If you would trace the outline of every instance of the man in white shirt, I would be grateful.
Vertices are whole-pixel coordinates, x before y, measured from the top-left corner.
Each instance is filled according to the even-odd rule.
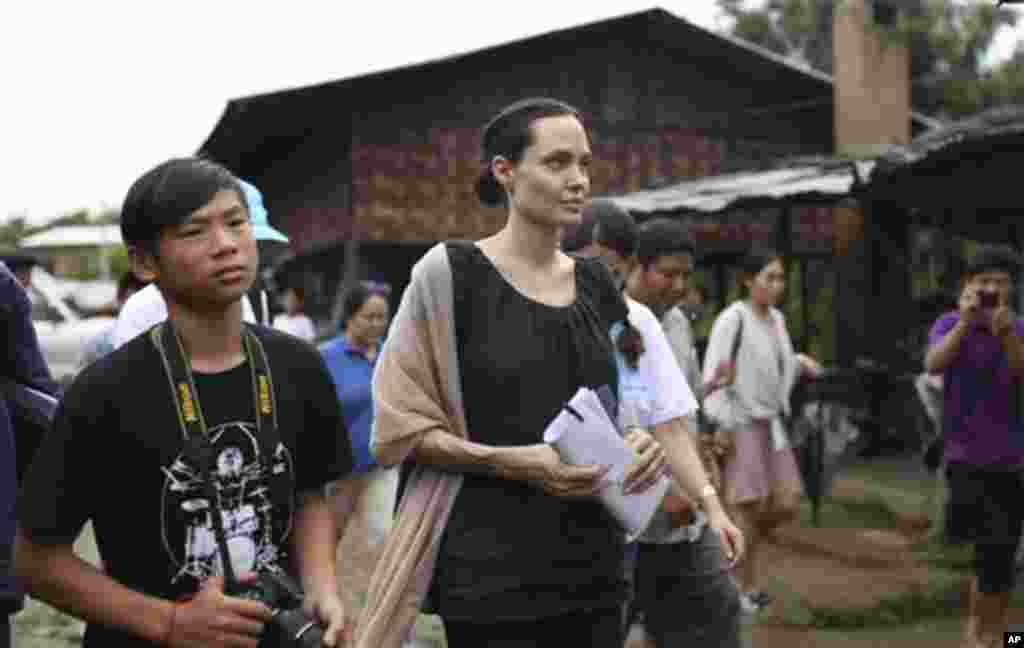
[[[722,552],[723,539],[708,530],[707,500],[696,506],[676,492],[639,541],[634,583],[637,608],[643,613],[646,638],[639,642],[660,648],[678,645],[736,648],[740,646],[739,619],[739,595]],[[665,249],[657,248],[657,259],[650,258],[654,243],[646,240],[641,249],[634,220],[627,212],[608,200],[593,200],[584,211],[582,226],[566,233],[562,248],[583,254],[595,253],[602,258],[626,293],[630,322],[640,331],[646,349],[639,357],[636,373],[619,367],[623,403],[640,404],[639,425],[657,425],[666,409],[686,422],[682,430],[693,426],[696,401],[680,364],[670,361],[677,355],[648,305],[632,296],[629,286],[644,279],[644,273],[653,272],[647,279],[667,292],[684,273],[683,284],[692,270],[692,246],[687,248],[690,264],[682,269],[673,257],[664,262],[661,257],[681,252],[673,238]],[[717,501],[714,489],[710,487],[708,499]],[[638,291],[642,297],[653,291]],[[672,276],[663,276],[662,269]]]
[[[122,306],[111,334],[111,343],[115,349],[159,323],[167,319],[167,307],[159,290],[155,285],[150,284],[130,297]],[[271,241],[287,244],[289,239],[283,234],[269,225],[267,209],[263,205],[262,196],[258,189],[247,182],[240,180],[249,210],[254,238],[258,241]],[[248,296],[241,297],[244,321],[252,323],[258,322]],[[270,317],[264,304],[260,323],[269,324]]]

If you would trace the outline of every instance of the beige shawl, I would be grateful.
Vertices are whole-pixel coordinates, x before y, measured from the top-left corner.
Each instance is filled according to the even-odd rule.
[[[389,467],[405,460],[427,432],[437,429],[467,439],[455,340],[452,275],[444,243],[432,247],[412,269],[410,285],[405,291],[387,339],[381,349],[373,379],[374,417],[371,448],[378,462]],[[370,582],[366,603],[356,626],[356,648],[399,648],[407,639],[427,594],[445,525],[463,480],[461,475],[417,465],[407,482],[395,522]]]

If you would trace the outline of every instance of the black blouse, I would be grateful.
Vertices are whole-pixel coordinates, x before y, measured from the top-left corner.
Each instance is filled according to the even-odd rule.
[[[548,306],[518,293],[474,243],[449,243],[447,247],[453,273],[458,360],[469,436],[475,442],[497,446],[540,444],[545,427],[580,387],[614,386],[616,381],[609,328],[626,317],[627,309],[607,270],[596,260],[576,259],[576,300],[565,307]],[[568,499],[551,496],[527,483],[482,476],[467,476],[445,531],[431,593],[435,612],[447,618],[482,621],[542,618],[577,610],[619,605],[622,599],[623,533],[596,499]]]

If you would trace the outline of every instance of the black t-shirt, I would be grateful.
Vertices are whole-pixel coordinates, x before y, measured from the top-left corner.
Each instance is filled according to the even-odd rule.
[[[616,379],[609,330],[613,323],[626,318],[627,309],[608,272],[595,260],[576,260],[576,300],[567,307],[552,307],[528,299],[512,287],[474,244],[449,244],[454,281],[456,334],[461,383],[469,436],[474,441],[499,447],[542,443],[543,430],[580,387],[614,386]],[[556,498],[527,483],[480,476],[466,476],[446,528],[431,591],[435,611],[446,618],[484,620],[535,619],[585,609],[615,606],[622,601],[623,532],[598,500]]]
[[[20,524],[32,539],[43,544],[73,541],[86,521],[92,521],[105,572],[120,583],[147,594],[172,599],[193,593],[205,579],[219,570],[209,502],[204,493],[198,467],[184,452],[184,438],[160,356],[149,335],[143,334],[84,370],[64,395],[53,428],[30,468],[19,504]],[[333,383],[316,349],[300,340],[258,325],[254,328],[266,351],[278,409],[278,446],[272,449],[264,431],[257,435],[251,371],[248,362],[219,374],[195,374],[196,389],[214,449],[213,467],[229,549],[236,572],[287,569],[289,541],[297,493],[318,488],[347,474],[352,468],[352,454]],[[89,626],[85,646],[145,646],[150,644],[111,628]]]

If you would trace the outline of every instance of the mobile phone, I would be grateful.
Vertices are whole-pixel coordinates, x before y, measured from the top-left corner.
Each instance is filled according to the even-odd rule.
[[[998,304],[998,297],[997,293],[989,291],[979,291],[978,295],[979,297],[979,305],[985,309],[994,309]]]

